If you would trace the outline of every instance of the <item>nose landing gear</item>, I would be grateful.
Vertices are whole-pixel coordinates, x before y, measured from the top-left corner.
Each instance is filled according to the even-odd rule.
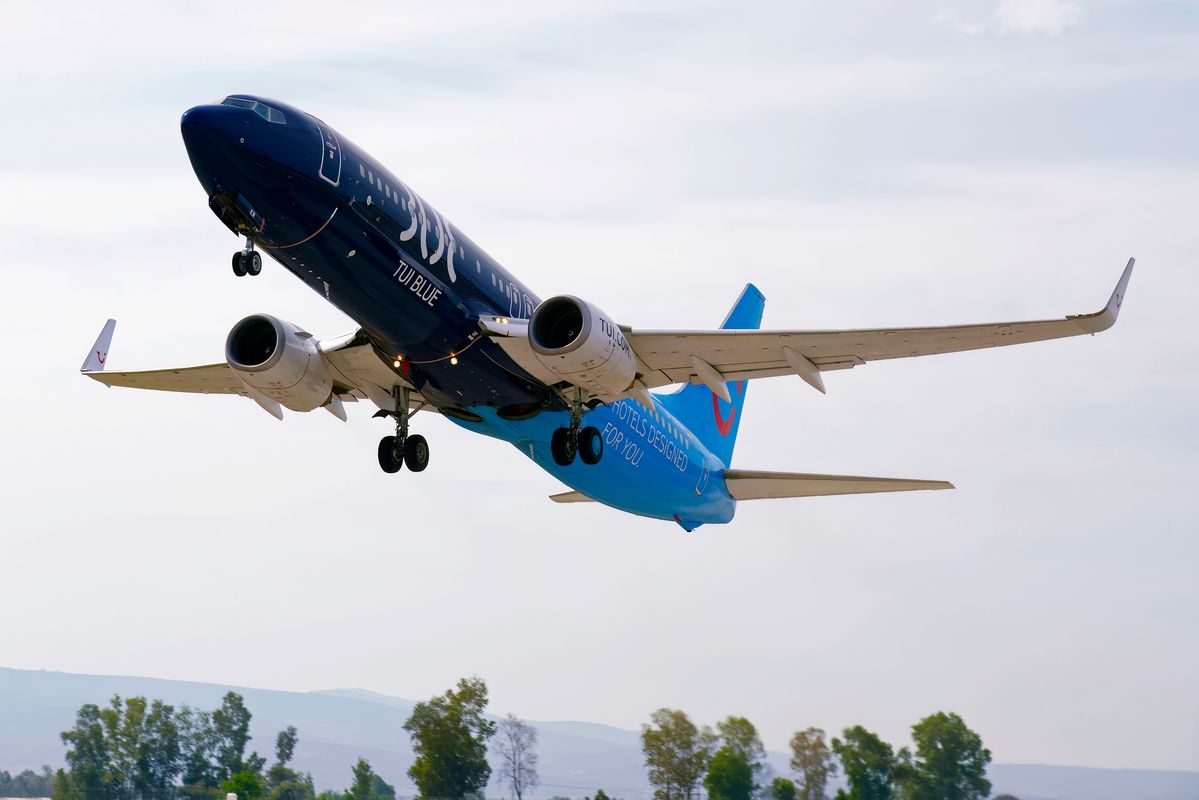
[[[603,438],[599,430],[593,426],[581,427],[584,407],[581,396],[581,391],[576,390],[575,398],[570,402],[570,426],[555,429],[551,437],[551,454],[555,462],[562,467],[572,464],[577,453],[585,464],[594,465],[601,460],[603,453]]]
[[[418,435],[409,435],[408,428],[410,414],[409,409],[409,389],[397,386],[394,393],[396,409],[394,412],[383,411],[377,412],[375,416],[394,416],[396,423],[396,435],[381,438],[378,447],[378,457],[380,466],[385,473],[397,473],[405,464],[410,472],[421,472],[428,466],[430,454],[429,446],[424,436]]]
[[[253,240],[247,236],[245,248],[233,254],[232,267],[234,274],[239,277],[247,275],[256,276],[260,274],[262,269],[262,262],[260,254],[254,249]]]

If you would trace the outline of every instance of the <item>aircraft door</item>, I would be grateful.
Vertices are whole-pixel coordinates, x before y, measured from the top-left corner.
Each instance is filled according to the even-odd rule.
[[[705,465],[702,467],[700,476],[695,487],[695,492],[697,496],[702,495],[708,481],[710,472],[709,467]]]
[[[322,140],[322,158],[319,170],[320,177],[329,183],[335,186],[339,184],[342,165],[342,157],[339,140],[332,129],[319,122],[317,126]]]

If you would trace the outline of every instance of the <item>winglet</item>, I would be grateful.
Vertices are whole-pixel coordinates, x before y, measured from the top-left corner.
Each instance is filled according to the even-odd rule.
[[[1092,314],[1069,317],[1086,331],[1093,334],[1107,330],[1115,324],[1127,292],[1127,288],[1135,262],[1135,258],[1130,258],[1118,282],[1105,307],[1100,311]]]
[[[109,319],[104,326],[81,368],[83,373],[103,371],[107,358],[116,323],[114,319]]]

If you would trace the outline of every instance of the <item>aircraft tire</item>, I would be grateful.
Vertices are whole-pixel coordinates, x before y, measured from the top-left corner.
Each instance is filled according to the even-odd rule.
[[[397,456],[395,444],[396,436],[386,436],[381,439],[378,446],[378,458],[381,469],[385,472],[390,474],[398,472],[404,466],[404,459]]]
[[[571,440],[569,429],[562,427],[554,430],[551,439],[551,453],[555,462],[560,466],[568,466],[573,463],[577,447],[576,443]]]
[[[578,451],[583,463],[593,466],[601,460],[603,453],[603,439],[598,429],[593,426],[587,426],[580,431],[578,443]]]
[[[248,266],[246,262],[245,255],[241,250],[234,253],[232,261],[232,268],[235,275],[239,277],[245,276],[248,271]]]
[[[421,472],[428,466],[430,453],[428,444],[422,435],[409,435],[405,441],[403,461],[411,472]]]
[[[256,276],[260,274],[262,270],[262,262],[261,255],[256,251],[252,251],[248,254],[246,267],[248,276]]]

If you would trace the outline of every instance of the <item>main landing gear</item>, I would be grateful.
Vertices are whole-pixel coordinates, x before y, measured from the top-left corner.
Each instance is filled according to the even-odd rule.
[[[569,403],[570,421],[569,426],[555,429],[551,437],[551,453],[555,462],[561,466],[568,466],[574,462],[576,452],[585,464],[593,465],[599,462],[603,454],[603,439],[599,430],[593,426],[581,427],[584,408],[580,391],[576,389],[575,398]]]
[[[384,411],[377,412],[375,416],[393,416],[396,422],[396,435],[381,438],[378,447],[378,457],[380,466],[386,473],[397,473],[405,464],[411,472],[421,472],[428,466],[430,453],[426,439],[420,435],[409,435],[408,429],[410,413],[409,408],[409,389],[397,386],[394,392],[396,411],[392,412]]]
[[[260,274],[262,269],[262,262],[260,254],[254,249],[253,240],[247,236],[245,248],[233,254],[232,267],[234,274],[239,277],[247,275],[256,276]]]

